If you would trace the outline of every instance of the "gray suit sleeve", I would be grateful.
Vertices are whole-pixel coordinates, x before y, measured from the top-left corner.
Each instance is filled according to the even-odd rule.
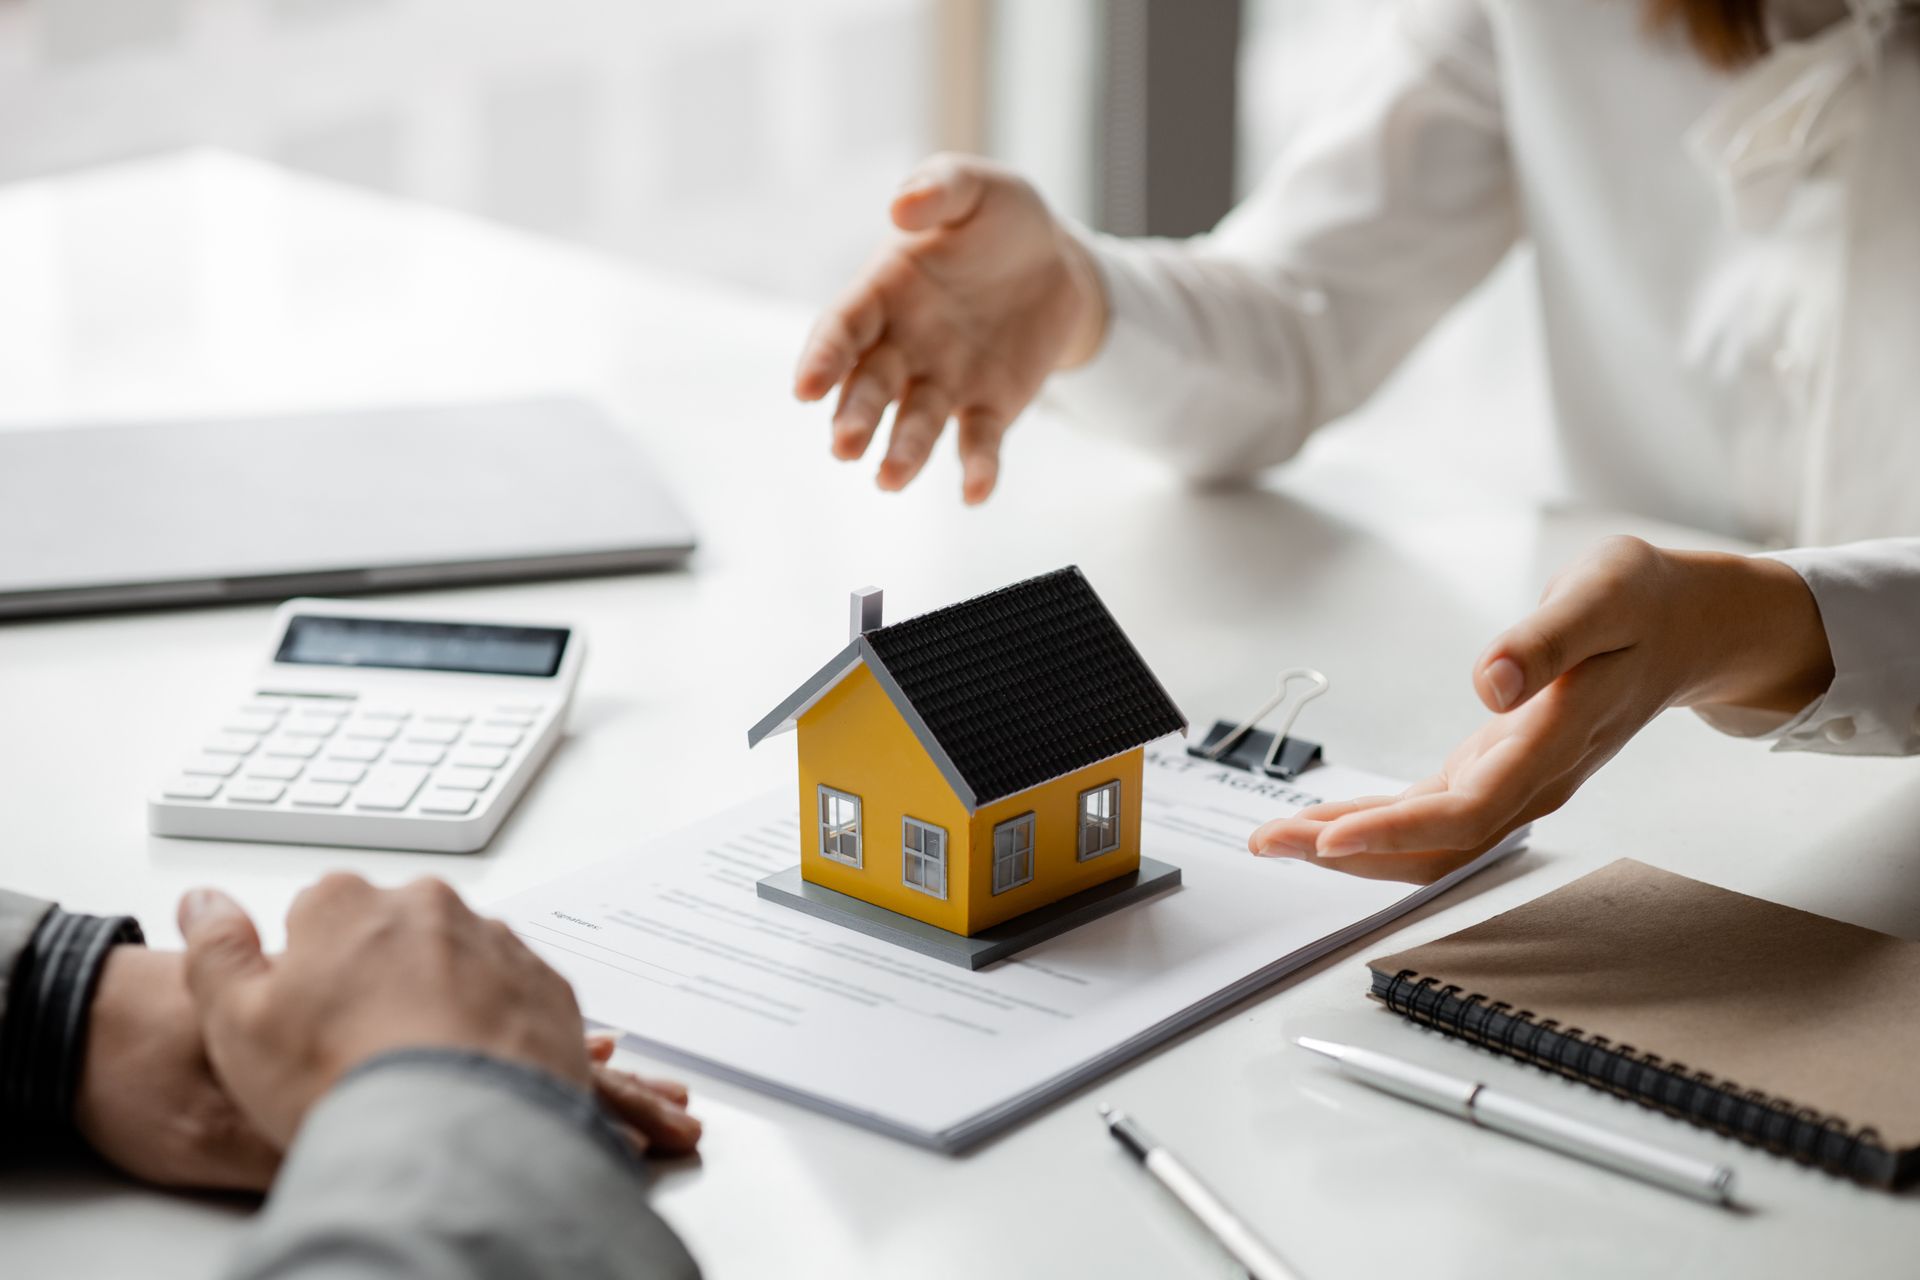
[[[354,1071],[310,1112],[289,1152],[269,1201],[227,1272],[227,1280],[397,1280],[689,1280],[699,1273],[690,1255],[646,1202],[645,1173],[589,1097],[541,1073],[474,1054],[414,1049],[385,1056]]]

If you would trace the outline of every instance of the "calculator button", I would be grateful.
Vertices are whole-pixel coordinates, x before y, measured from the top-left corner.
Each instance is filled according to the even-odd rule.
[[[445,745],[450,744],[457,740],[460,734],[459,726],[421,723],[408,730],[407,741]]]
[[[363,779],[367,771],[366,765],[336,760],[329,760],[313,766],[307,775],[310,782],[337,784],[356,784]]]
[[[439,787],[461,791],[476,792],[485,790],[492,782],[493,774],[490,770],[466,768],[450,768],[440,771],[435,780]]]
[[[265,748],[265,754],[269,756],[302,760],[311,759],[319,751],[321,744],[318,740],[298,738],[278,738],[268,742]]]
[[[464,768],[497,769],[504,765],[509,757],[509,752],[503,749],[490,747],[480,748],[469,747],[455,752],[450,762],[452,766]]]
[[[403,708],[375,706],[370,708],[363,708],[360,714],[366,719],[399,722],[409,719],[412,713],[408,710]]]
[[[463,726],[471,722],[472,716],[464,714],[444,713],[433,713],[420,716],[422,722],[434,724],[449,724],[459,726]]]
[[[277,719],[284,714],[287,709],[283,703],[262,701],[247,703],[238,708],[238,715]]]
[[[283,728],[283,733],[294,737],[323,739],[332,736],[337,727],[337,721],[324,717],[311,717],[303,716],[294,719]]]
[[[271,731],[278,722],[276,717],[240,713],[229,717],[222,723],[221,728],[224,733],[248,735],[257,737]]]
[[[254,804],[271,804],[279,800],[287,788],[280,782],[244,780],[233,784],[227,790],[227,799],[231,802]]]
[[[182,771],[186,774],[207,777],[224,778],[229,777],[239,769],[240,761],[239,757],[203,754],[185,765]]]
[[[486,718],[483,723],[490,727],[500,727],[524,730],[530,728],[535,722],[535,717],[523,715],[493,715]]]
[[[262,758],[251,763],[246,770],[246,776],[250,778],[284,781],[290,781],[298,777],[304,767],[301,761],[293,759]]]
[[[204,745],[207,752],[225,755],[244,756],[251,753],[256,745],[256,739],[250,736],[237,734],[217,734]]]
[[[476,747],[488,747],[511,748],[518,745],[524,735],[518,730],[502,728],[483,728],[470,734],[466,740],[469,745]]]
[[[398,735],[400,727],[398,720],[364,719],[353,722],[346,730],[346,736],[350,738],[385,742],[390,741]]]
[[[385,767],[372,772],[354,793],[354,807],[361,809],[395,811],[404,810],[425,782],[428,772],[425,768]]]
[[[328,755],[330,759],[365,763],[377,760],[385,749],[384,744],[379,742],[346,740],[334,742],[329,746]]]
[[[341,785],[309,782],[293,789],[289,800],[294,806],[317,808],[338,808],[345,802],[349,794],[349,788]]]
[[[217,778],[184,776],[166,785],[161,793],[167,798],[189,800],[205,800],[213,798],[219,791],[221,783]]]
[[[337,704],[320,703],[300,707],[298,714],[305,717],[330,719],[336,722],[345,717],[351,709],[351,703],[342,702]]]
[[[510,715],[538,715],[544,708],[537,704],[499,704],[495,709],[498,713]]]
[[[420,805],[421,812],[429,813],[459,815],[469,813],[476,803],[476,796],[469,792],[449,791],[436,789],[429,792]]]
[[[414,742],[410,741],[396,746],[387,757],[388,762],[395,764],[412,765],[438,765],[446,754],[445,748],[430,742]]]

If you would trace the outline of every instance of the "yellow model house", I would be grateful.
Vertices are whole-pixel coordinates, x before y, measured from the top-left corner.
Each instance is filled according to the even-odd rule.
[[[1140,869],[1142,745],[1186,726],[1181,714],[1078,569],[1066,568],[895,625],[880,626],[880,592],[855,592],[848,645],[748,733],[750,745],[792,726],[798,731],[801,879],[955,934],[972,935]]]

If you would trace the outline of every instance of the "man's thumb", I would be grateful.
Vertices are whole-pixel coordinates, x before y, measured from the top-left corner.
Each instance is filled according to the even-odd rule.
[[[242,907],[228,895],[216,889],[200,888],[188,891],[179,902],[177,921],[187,945],[187,983],[203,1013],[238,983],[268,969],[255,926]]]

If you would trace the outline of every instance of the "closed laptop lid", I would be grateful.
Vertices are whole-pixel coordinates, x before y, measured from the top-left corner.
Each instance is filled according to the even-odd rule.
[[[0,616],[431,585],[640,568],[678,563],[694,548],[691,528],[630,436],[594,407],[571,399],[0,431]]]

